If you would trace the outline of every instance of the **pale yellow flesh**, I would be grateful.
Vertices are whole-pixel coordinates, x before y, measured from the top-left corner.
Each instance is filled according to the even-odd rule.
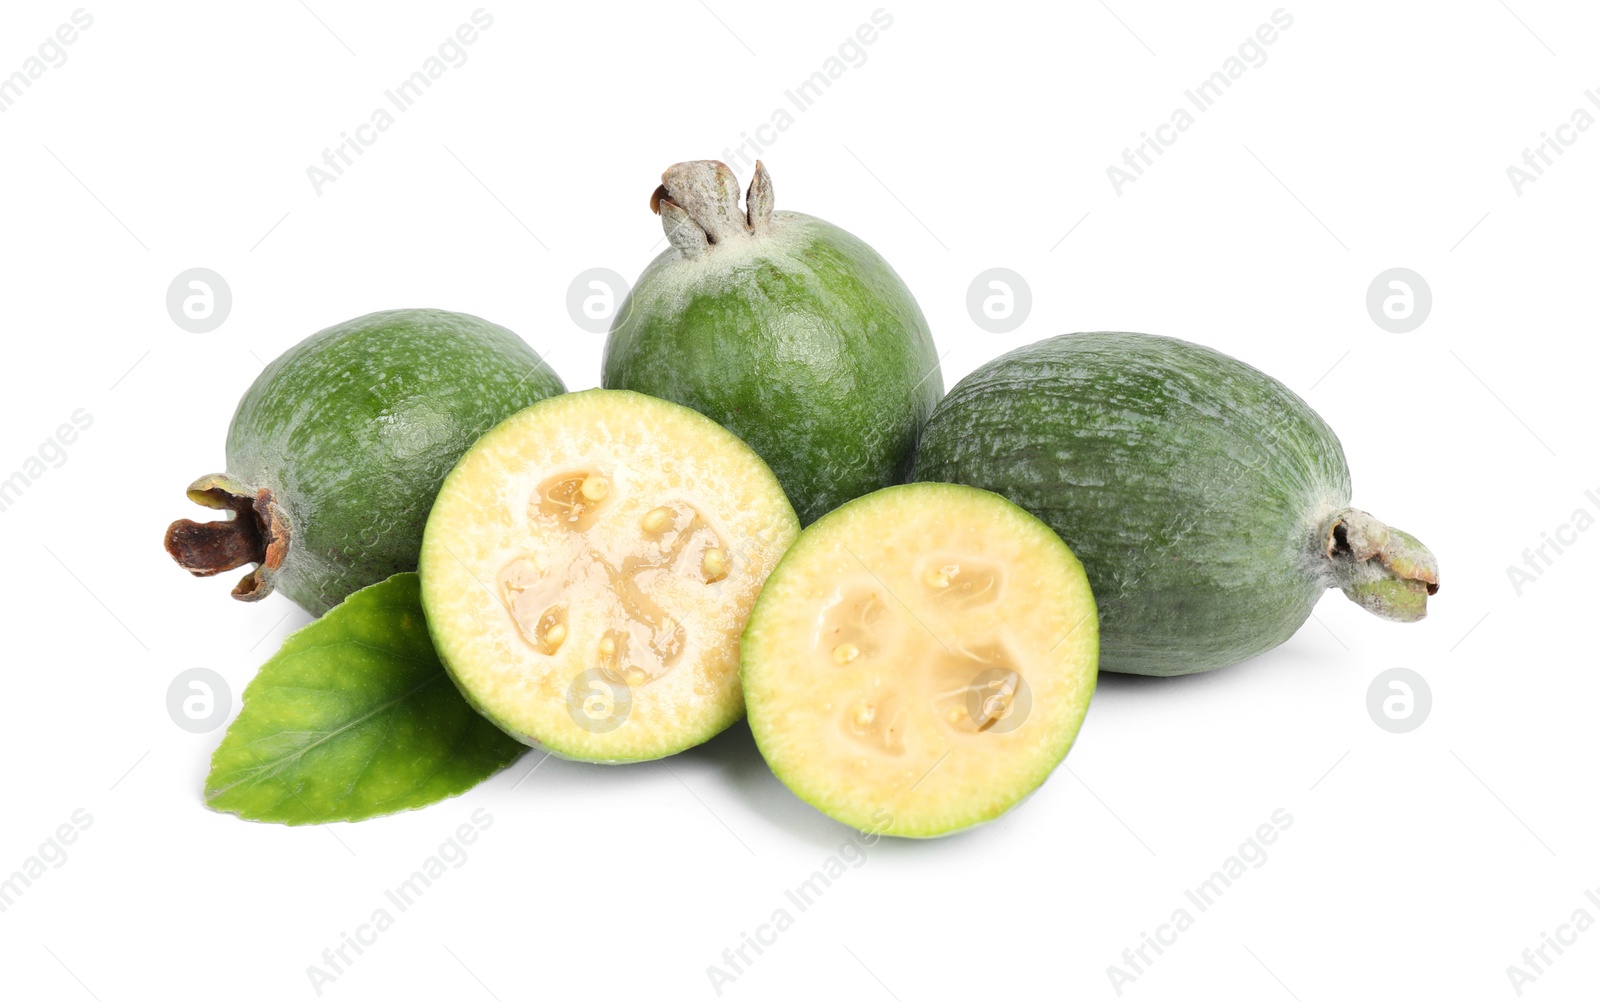
[[[1067,752],[1083,717],[1096,680],[1098,636],[1094,602],[1080,564],[1049,528],[993,494],[950,485],[920,484],[880,491],[832,513],[807,530],[766,585],[745,637],[744,681],[752,728],[769,765],[798,795],[837,819],[863,829],[913,836],[941,834],[994,818],[1032,791]]]
[[[761,585],[799,530],[793,513],[768,468],[737,437],[687,408],[624,391],[595,390],[552,398],[517,414],[479,440],[447,479],[429,518],[421,559],[424,603],[435,644],[458,685],[475,706],[514,736],[572,758],[619,762],[657,758],[704,741],[738,718],[744,709],[738,679],[739,637]]]

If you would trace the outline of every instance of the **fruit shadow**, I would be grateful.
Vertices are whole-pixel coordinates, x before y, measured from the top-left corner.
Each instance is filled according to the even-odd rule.
[[[742,800],[783,836],[798,839],[824,853],[837,851],[844,842],[861,840],[862,835],[848,825],[833,820],[797,797],[773,774],[763,757],[744,718],[714,738],[673,758],[696,762],[720,774],[736,789]],[[1131,703],[1159,699],[1191,699],[1197,690],[1227,685],[1253,673],[1273,671],[1274,663],[1299,652],[1281,649],[1227,668],[1184,675],[1154,676],[1101,672],[1098,678],[1095,700]],[[969,846],[999,835],[1015,812],[965,830],[932,839],[882,837],[873,845],[872,854],[885,856],[918,855],[941,851],[939,847]],[[1026,810],[1026,802],[1017,804],[1017,810]]]
[[[1102,671],[1097,676],[1095,698],[1105,695],[1142,694],[1152,697],[1158,693],[1175,693],[1218,684],[1219,679],[1232,678],[1228,673],[1241,666],[1189,674],[1164,676],[1131,674]]]
[[[682,753],[679,757],[702,763],[717,772],[736,789],[741,799],[772,826],[786,835],[819,845],[835,845],[850,831],[848,827],[832,820],[798,798],[773,773],[762,756],[746,720],[742,718],[719,735],[705,743]]]
[[[716,737],[677,756],[702,762],[719,772],[736,788],[742,799],[784,836],[795,838],[823,853],[835,853],[847,842],[863,843],[863,834],[846,824],[834,820],[800,799],[774,775],[762,755],[744,718]],[[882,837],[870,844],[873,856],[919,855],[934,851],[936,846],[948,846],[980,840],[998,825],[993,822],[948,835],[930,839]]]
[[[1174,698],[1192,699],[1194,690],[1238,684],[1248,684],[1244,681],[1254,676],[1296,671],[1339,671],[1344,663],[1327,652],[1295,638],[1280,646],[1233,665],[1185,674],[1169,675],[1128,674],[1102,670],[1098,673],[1095,698],[1103,696],[1155,699],[1162,694],[1174,694]]]

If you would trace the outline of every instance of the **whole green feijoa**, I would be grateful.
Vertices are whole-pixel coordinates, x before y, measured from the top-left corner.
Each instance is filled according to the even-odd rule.
[[[671,244],[645,269],[617,314],[604,351],[603,385],[663,397],[705,413],[745,440],[772,467],[804,525],[846,501],[902,480],[909,468],[918,432],[944,391],[938,358],[925,318],[907,287],[885,260],[861,240],[825,221],[795,212],[774,212],[771,179],[759,161],[742,210],[736,178],[727,166],[714,160],[674,164],[651,199]]]
[[[913,479],[970,484],[1000,494],[1048,523],[1084,563],[1099,608],[1102,670],[1151,675],[1184,675],[1237,663],[1285,642],[1305,622],[1321,593],[1333,586],[1378,616],[1404,623],[1421,619],[1439,582],[1435,557],[1416,539],[1350,506],[1350,476],[1339,440],[1317,413],[1282,383],[1231,357],[1190,342],[1135,333],[1101,332],[1063,335],[1014,350],[981,366],[956,385],[930,418],[919,445]]]
[[[229,512],[227,520],[201,523],[182,518],[167,529],[165,546],[177,563],[197,576],[209,576],[251,563],[258,565],[233,589],[234,598],[255,602],[276,590],[317,616],[360,588],[416,568],[423,529],[439,486],[462,453],[485,431],[521,408],[566,390],[560,378],[531,347],[507,329],[474,316],[440,310],[410,309],[373,313],[317,332],[276,358],[258,377],[239,402],[226,439],[227,472],[200,477],[187,491],[195,503]]]

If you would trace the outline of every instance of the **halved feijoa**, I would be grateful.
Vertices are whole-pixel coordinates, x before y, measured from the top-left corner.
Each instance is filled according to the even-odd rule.
[[[1077,733],[1096,683],[1098,646],[1096,606],[1083,569],[1069,548],[1042,522],[997,495],[964,486],[926,483],[886,488],[844,505],[805,530],[767,582],[743,637],[742,677],[752,733],[773,772],[801,798],[841,822],[881,833],[922,838],[945,834],[997,817],[1039,786],[1066,754]]]
[[[426,526],[420,562],[423,604],[436,649],[458,686],[477,709],[516,738],[570,758],[608,763],[660,758],[703,742],[736,721],[744,711],[738,676],[740,634],[763,582],[799,532],[796,517],[772,472],[748,446],[714,421],[679,405],[627,391],[592,390],[547,399],[506,419],[473,444],[444,482]]]

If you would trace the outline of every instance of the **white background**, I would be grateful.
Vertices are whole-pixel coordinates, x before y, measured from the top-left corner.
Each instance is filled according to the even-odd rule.
[[[1280,807],[1294,822],[1253,868],[1122,993],[1127,999],[1515,999],[1506,970],[1600,889],[1594,773],[1600,680],[1592,635],[1600,532],[1586,532],[1518,595],[1506,572],[1600,493],[1594,434],[1594,232],[1600,129],[1589,130],[1519,196],[1505,170],[1589,100],[1600,15],[1576,2],[1288,5],[1294,26],[1136,182],[1116,193],[1105,172],[1270,18],[1274,2],[1158,5],[1078,0],[1064,4],[886,5],[893,26],[765,151],[779,203],[853,230],[890,259],[918,297],[943,352],[946,385],[1002,350],[1068,330],[1136,329],[1202,341],[1277,375],[1327,417],[1347,447],[1358,505],[1420,536],[1439,555],[1444,585],[1422,625],[1388,625],[1331,593],[1294,640],[1245,666],[1181,680],[1104,677],[1074,751],[1032,800],[991,826],[935,842],[880,842],[723,993],[725,999],[1117,998],[1107,972]],[[193,736],[168,719],[164,693],[179,670],[209,666],[239,690],[303,615],[280,596],[248,606],[174,568],[158,543],[191,478],[218,468],[231,407],[267,360],[321,327],[377,309],[425,305],[475,313],[511,327],[546,354],[572,389],[596,385],[602,337],[578,329],[565,307],[567,284],[592,266],[636,276],[661,239],[646,199],[675,160],[723,157],[870,18],[876,2],[489,5],[494,25],[342,178],[317,193],[305,173],[471,15],[475,2],[93,5],[94,24],[0,118],[0,266],[5,320],[0,476],[20,467],[78,407],[94,424],[0,519],[6,647],[0,873],[17,866],[80,807],[94,818],[67,856],[0,916],[0,992],[11,998],[315,998],[306,972],[477,808],[494,817],[465,864],[444,878],[323,993],[325,998],[716,998],[706,973],[850,835],[794,798],[768,772],[743,728],[666,763],[606,769],[528,757],[461,798],[402,816],[319,829],[249,824],[202,808],[200,786],[220,732]],[[1433,313],[1411,334],[1387,334],[1366,313],[1367,285],[1388,267],[1414,268],[1432,286]],[[983,334],[966,311],[967,285],[989,267],[1012,268],[1032,287],[1032,315],[1011,334]],[[232,315],[210,335],[180,330],[163,303],[174,275],[200,265],[231,284]],[[1396,665],[1427,678],[1434,709],[1413,733],[1387,734],[1367,716],[1368,684]],[[21,67],[75,5],[29,2],[0,10],[0,75]],[[1580,935],[1523,996],[1591,999],[1600,975],[1599,928]]]

